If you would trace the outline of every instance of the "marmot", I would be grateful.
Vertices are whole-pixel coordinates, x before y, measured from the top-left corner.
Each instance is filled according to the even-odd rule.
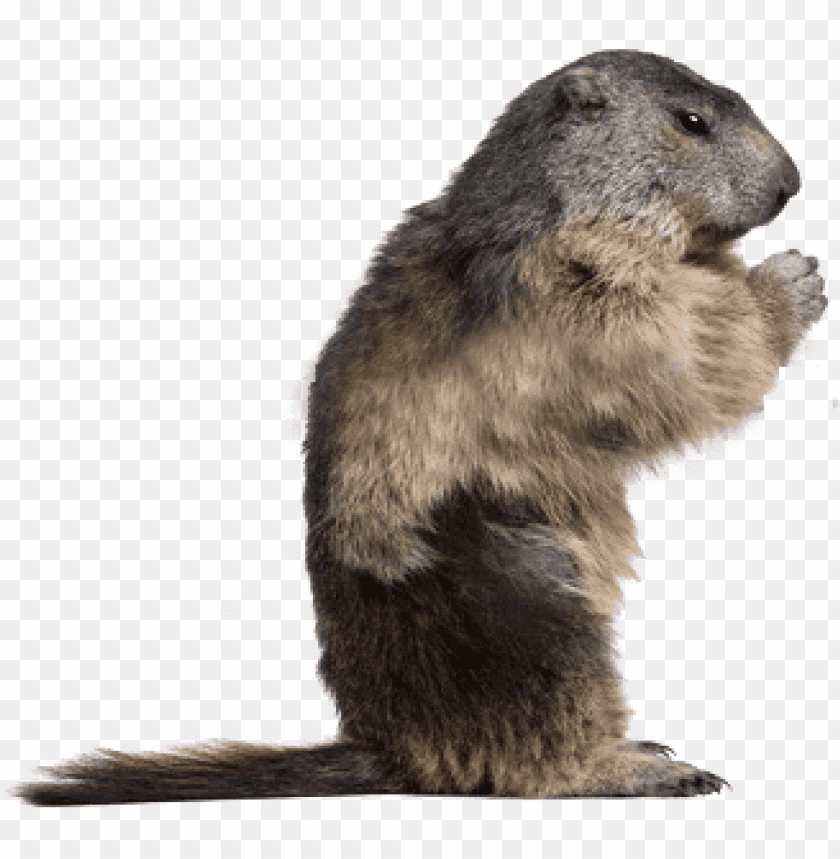
[[[101,751],[50,769],[55,781],[20,785],[16,793],[35,805],[66,805],[383,793],[548,797],[687,796],[720,791],[724,779],[670,758],[666,745],[625,740],[629,716],[615,664],[612,622],[621,596],[619,579],[633,576],[630,556],[640,553],[625,500],[627,477],[760,411],[763,398],[803,334],[827,306],[816,260],[796,251],[774,255],[750,271],[731,250],[736,239],[775,218],[801,186],[797,167],[740,96],[669,59],[628,50],[593,53],[539,80],[514,99],[438,198],[412,208],[382,244],[316,367],[309,400],[305,479],[307,557],[322,655],[318,669],[341,714],[340,736],[333,744],[300,749],[222,742],[157,755]]]

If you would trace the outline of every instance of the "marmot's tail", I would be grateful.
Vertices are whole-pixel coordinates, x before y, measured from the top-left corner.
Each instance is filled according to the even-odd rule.
[[[299,749],[259,744],[219,741],[162,753],[126,753],[102,749],[77,759],[44,769],[55,781],[20,784],[13,793],[28,803],[41,806],[101,805],[146,802],[319,796],[409,792],[402,779],[392,773],[385,760],[375,751],[344,742]]]

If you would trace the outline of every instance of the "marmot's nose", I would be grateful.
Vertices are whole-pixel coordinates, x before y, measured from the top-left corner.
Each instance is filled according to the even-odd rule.
[[[777,197],[778,207],[780,211],[792,197],[798,193],[801,188],[801,180],[799,172],[795,164],[790,157],[785,154],[785,162]]]
[[[801,180],[799,172],[795,164],[789,156],[785,153],[784,158],[784,162],[779,184],[775,199],[771,216],[771,220],[777,216],[784,208],[789,200],[798,193],[801,187]]]
[[[776,214],[780,213],[784,208],[789,200],[795,192],[791,193],[784,189],[778,191],[773,211]]]

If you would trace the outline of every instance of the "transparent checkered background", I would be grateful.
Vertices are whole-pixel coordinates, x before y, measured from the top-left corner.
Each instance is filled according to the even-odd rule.
[[[34,768],[93,748],[158,749],[183,741],[224,737],[306,744],[335,735],[335,713],[317,680],[311,597],[302,562],[301,453],[305,390],[316,357],[382,235],[407,207],[434,196],[509,100],[533,80],[592,49],[632,46],[670,55],[745,94],[804,172],[804,189],[779,219],[742,243],[750,264],[790,245],[820,256],[832,298],[839,264],[837,31],[825,2],[807,4],[813,20],[785,21],[783,4],[724,4],[580,3],[547,3],[285,3],[269,2],[7,2],[0,7],[0,271],[0,546],[4,647],[1,743],[5,786],[34,777]],[[39,810],[3,801],[4,856],[279,856],[423,856],[565,856],[766,856],[835,856],[840,846],[838,692],[838,326],[833,304],[766,399],[766,415],[629,489],[644,554],[621,621],[628,698],[636,713],[631,735],[669,743],[684,758],[726,776],[735,791],[709,799],[539,802],[378,797]]]

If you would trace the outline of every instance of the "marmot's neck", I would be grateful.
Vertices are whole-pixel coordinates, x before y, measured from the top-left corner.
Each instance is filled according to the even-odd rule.
[[[593,223],[579,220],[566,224],[559,229],[551,242],[558,260],[571,261],[595,273],[599,281],[606,284],[635,284],[643,293],[645,285],[654,285],[659,279],[655,273],[679,263],[685,255],[689,237],[681,222],[675,219],[672,223],[660,223],[661,229],[646,221],[636,222],[599,220]]]
[[[556,232],[554,240],[564,247],[582,262],[609,261],[618,258],[629,260],[637,257],[646,259],[655,264],[660,262],[664,264],[677,262],[684,257],[690,244],[690,234],[681,220],[676,218],[668,222],[661,221],[652,223],[645,219],[633,220],[614,220],[603,218],[593,221],[584,217],[565,222]],[[579,255],[587,256],[589,260],[582,259]]]
[[[634,223],[628,220],[612,222],[603,219],[577,218],[531,243],[518,256],[518,275],[536,302],[535,306],[542,306],[541,299],[549,306],[559,283],[567,284],[578,279],[594,284],[599,283],[623,290],[625,297],[631,294],[642,300],[650,298],[662,282],[665,271],[680,263],[700,266],[726,273],[742,273],[743,261],[731,250],[735,242],[691,244],[691,235],[681,220],[675,220],[672,229],[655,231],[649,223]]]

